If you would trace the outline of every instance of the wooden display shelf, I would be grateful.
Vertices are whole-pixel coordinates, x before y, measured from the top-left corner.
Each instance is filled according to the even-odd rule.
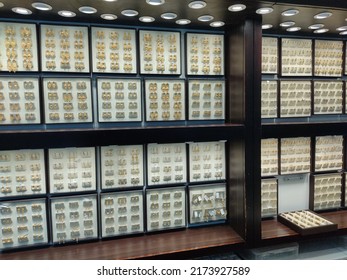
[[[262,220],[262,241],[284,241],[284,239],[292,240],[296,238],[300,238],[300,235],[296,232],[288,227],[284,225],[275,219],[269,220]],[[324,213],[320,213],[320,217],[321,216],[338,225],[338,233],[345,234],[347,233],[347,209],[342,211],[328,212]]]
[[[244,240],[230,227],[225,224],[220,226],[215,226],[189,229],[170,232],[123,238],[119,239],[86,243],[82,244],[68,245],[22,251],[8,252],[0,253],[0,260],[98,260],[133,259],[183,259],[203,254],[207,249],[209,253],[223,249],[228,249],[231,247],[240,247],[244,244]]]

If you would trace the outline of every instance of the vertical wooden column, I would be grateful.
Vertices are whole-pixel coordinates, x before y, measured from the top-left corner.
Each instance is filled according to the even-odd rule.
[[[226,123],[242,123],[245,127],[245,138],[232,140],[229,144],[228,187],[229,200],[228,204],[230,225],[244,238],[249,246],[253,246],[254,242],[261,238],[261,185],[260,162],[261,122],[261,110],[260,106],[261,102],[260,96],[261,92],[261,45],[262,39],[261,18],[256,18],[252,19],[248,19],[236,26],[230,26],[226,32],[226,72],[227,86],[226,90],[227,94]]]

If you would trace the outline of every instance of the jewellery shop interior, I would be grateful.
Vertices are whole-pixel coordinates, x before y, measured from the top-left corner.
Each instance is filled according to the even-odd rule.
[[[347,5],[344,0],[329,1],[291,0],[270,1],[214,0],[88,0],[52,1],[0,0],[0,259],[290,259],[347,259],[347,142],[347,107],[346,103],[347,73]]]

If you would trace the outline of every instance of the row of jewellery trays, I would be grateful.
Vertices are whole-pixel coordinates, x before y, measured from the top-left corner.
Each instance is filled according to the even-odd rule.
[[[188,120],[225,120],[225,80],[189,80],[187,87],[190,94],[186,94],[186,81],[181,79],[159,80],[144,80],[142,84],[142,79],[109,79],[97,78],[97,86],[98,122],[140,122],[142,118],[142,110],[146,111],[145,120],[149,122],[160,121],[186,121],[186,109],[188,106]],[[48,124],[65,123],[89,123],[93,121],[93,106],[91,80],[87,78],[43,78],[44,112],[44,122]],[[0,124],[6,125],[29,124],[41,124],[39,78],[16,78],[2,77],[0,83]],[[142,92],[142,85],[146,89],[143,97]],[[185,99],[189,99],[188,104]]]
[[[226,186],[222,184],[189,187],[189,200],[188,200],[185,187],[178,187],[154,189],[147,189],[144,197],[143,191],[131,191],[115,193],[107,193],[101,194],[99,202],[96,195],[62,197],[50,199],[49,211],[46,207],[46,199],[41,199],[4,202],[0,202],[0,249],[7,249],[34,245],[47,244],[50,239],[53,244],[60,244],[85,240],[142,233],[179,228],[183,228],[189,225],[205,224],[209,222],[223,222],[227,219],[226,200]],[[97,210],[100,203],[100,211]],[[186,203],[190,205],[189,210]]]
[[[346,173],[330,173],[328,174],[311,175],[311,181],[312,187],[310,191],[312,192],[312,203],[311,203],[313,211],[338,209],[344,206],[342,204],[342,199],[343,193],[345,193],[345,203],[344,207],[347,207],[347,191],[343,192],[346,187],[343,186],[343,181],[346,182]],[[278,183],[277,179],[273,178],[266,179],[262,179],[261,186],[261,214],[263,218],[276,216],[278,212]]]
[[[273,138],[269,139],[262,139],[261,146],[261,176],[270,176],[303,173],[309,173],[311,170],[311,138],[307,137],[300,137],[298,138],[287,138],[277,139]],[[344,140],[343,136],[323,136],[315,138],[315,150],[313,171],[316,172],[342,170],[343,166],[344,150],[343,146]]]
[[[279,73],[279,56],[281,63],[281,76],[316,76],[339,77],[343,76],[343,61],[344,45],[343,41],[325,40],[295,39],[297,38],[281,38],[281,52],[279,55],[278,38],[263,37],[262,62],[262,74],[275,74]],[[312,65],[312,64],[314,64],[314,70]]]
[[[36,35],[36,24],[5,23],[0,24],[1,49],[0,56],[0,70],[12,72],[21,71],[39,71],[37,38],[40,38],[40,47],[41,51],[40,58],[42,71],[57,72],[71,72],[88,73],[91,67],[93,72],[102,73],[116,73],[137,74],[139,61],[140,74],[150,74],[181,75],[181,32],[139,30],[139,42],[137,42],[137,33],[135,29],[122,29],[91,27],[91,42],[92,62],[90,62],[89,35],[88,27],[76,26],[40,25],[40,36]],[[186,62],[188,75],[224,75],[224,36],[220,34],[200,34],[186,33]],[[136,53],[140,53],[139,60]]]
[[[191,183],[219,181],[225,180],[226,175],[225,142],[199,142],[189,143],[189,148],[185,143],[169,144],[147,144],[147,162],[145,158],[145,151],[143,145],[117,146],[106,146],[99,149],[101,167],[100,176],[102,190],[129,188],[129,187],[138,188],[145,185],[150,186]],[[72,193],[97,190],[96,150],[93,146],[86,148],[61,148],[48,150],[48,170],[46,175],[46,168],[44,150],[24,150],[0,151],[0,197],[8,197],[47,194],[46,185],[49,185],[49,194]],[[186,154],[189,149],[189,158]],[[189,160],[189,170],[187,167]]]
[[[276,118],[309,117],[313,115],[321,115],[346,114],[347,111],[343,109],[345,91],[344,88],[344,82],[340,81],[309,81],[296,80],[286,81],[262,81],[261,107],[262,113],[262,118]],[[278,103],[279,105],[279,117],[278,114]],[[312,97],[313,99],[313,106],[312,103]]]

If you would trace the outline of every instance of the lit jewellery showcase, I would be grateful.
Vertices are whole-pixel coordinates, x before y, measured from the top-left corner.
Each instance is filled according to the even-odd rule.
[[[277,118],[296,118],[309,117],[314,120],[314,117],[320,115],[340,115],[345,114],[344,103],[345,105],[345,83],[343,80],[343,64],[344,42],[335,40],[321,40],[313,39],[291,38],[263,37],[262,72],[263,76],[262,87],[262,119]],[[276,67],[278,63],[281,67]]]
[[[194,34],[179,32],[97,27],[91,26],[33,25],[0,23],[0,34],[4,39],[6,53],[1,53],[0,68],[3,72],[0,84],[0,123],[3,129],[15,125],[15,129],[32,129],[28,125],[44,125],[45,130],[59,126],[65,129],[87,124],[92,127],[108,123],[137,123],[144,126],[146,122],[225,120],[224,34]],[[225,141],[207,142],[132,145],[128,146],[80,147],[0,151],[0,201],[1,219],[0,229],[1,251],[17,248],[69,243],[179,228],[203,225],[207,223],[224,223],[227,218],[226,201],[226,171]],[[5,72],[20,72],[14,77]],[[187,53],[182,53],[183,47],[187,45]]]
[[[282,209],[287,201],[281,201],[281,193],[286,193],[290,188],[294,190],[295,180],[299,180],[298,187],[302,191],[308,195],[305,198],[304,205],[315,211],[339,209],[346,206],[342,204],[346,187],[343,179],[344,137],[337,135],[332,136],[302,137],[276,139],[278,138],[262,139],[261,148],[262,204],[262,218],[277,216],[278,208]],[[297,178],[305,178],[308,174],[307,180]]]
[[[205,142],[116,146],[69,148],[57,148],[45,150],[17,150],[0,152],[0,168],[1,192],[0,211],[1,249],[5,249],[52,244],[62,244],[102,238],[201,225],[211,222],[224,222],[227,218],[225,172],[225,140],[214,142]],[[198,173],[203,175],[199,178],[195,177]],[[189,171],[188,164],[194,167]],[[207,162],[212,166],[207,166]]]

